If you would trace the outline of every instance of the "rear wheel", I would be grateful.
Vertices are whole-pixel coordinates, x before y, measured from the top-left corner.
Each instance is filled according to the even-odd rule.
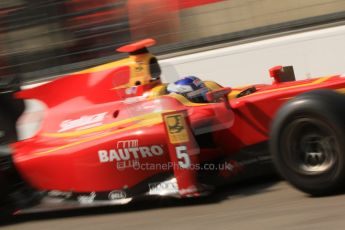
[[[18,119],[23,112],[25,108],[24,102],[23,100],[15,99],[14,94],[17,90],[5,92],[1,92],[1,88],[0,90],[0,144],[6,144],[11,143],[17,141],[17,136],[16,123]]]
[[[26,183],[25,182],[17,171],[13,162],[11,148],[5,145],[0,145],[0,218],[5,217],[12,214],[16,210],[25,208],[33,206],[37,204],[41,199],[43,194],[37,192]]]
[[[283,106],[278,113],[273,123],[270,140],[270,149],[275,166],[285,179],[297,188],[307,193],[318,196],[331,194],[339,191],[344,188],[345,180],[345,144],[344,140],[345,136],[345,124],[344,120],[345,114],[345,97],[332,91],[324,90],[320,90],[300,95]]]

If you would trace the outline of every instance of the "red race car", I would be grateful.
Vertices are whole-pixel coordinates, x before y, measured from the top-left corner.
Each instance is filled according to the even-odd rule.
[[[267,85],[254,85],[231,89],[210,81],[202,82],[207,86],[206,101],[196,103],[179,94],[167,93],[167,85],[160,82],[160,68],[156,58],[145,48],[156,43],[151,38],[119,48],[119,52],[130,52],[129,58],[100,66],[66,76],[42,85],[16,93],[16,98],[40,100],[47,106],[40,129],[33,137],[2,146],[0,152],[0,174],[1,212],[27,211],[111,204],[123,204],[142,196],[156,196],[195,197],[208,194],[214,186],[274,172],[273,162],[281,174],[296,187],[310,194],[321,195],[335,192],[343,187],[345,174],[344,160],[345,114],[345,77],[332,76],[296,81],[291,67],[275,67],[269,70],[274,83]]]

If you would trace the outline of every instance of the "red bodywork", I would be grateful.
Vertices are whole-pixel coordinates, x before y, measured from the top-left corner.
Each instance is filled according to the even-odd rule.
[[[125,84],[130,79],[130,68],[126,65],[98,74],[94,72],[77,74],[64,77],[38,87],[20,92],[17,97],[26,98],[33,98],[43,101],[47,106],[41,128],[34,137],[15,143],[13,157],[16,167],[27,182],[38,190],[54,190],[80,192],[101,192],[131,188],[146,180],[162,173],[174,173],[172,168],[160,168],[139,170],[132,166],[134,160],[140,164],[151,163],[163,165],[176,160],[171,158],[171,145],[162,116],[173,111],[185,111],[194,137],[207,133],[211,133],[209,141],[213,142],[215,147],[200,148],[196,153],[198,158],[194,162],[207,162],[236,154],[243,148],[267,141],[271,122],[276,112],[284,102],[301,93],[320,88],[334,89],[343,92],[345,88],[345,78],[338,76],[334,76],[268,85],[255,85],[257,91],[237,99],[235,95],[249,87],[233,88],[229,95],[231,110],[221,101],[201,104],[193,103],[178,95],[162,95],[150,96],[156,88],[163,85],[139,86],[131,88],[130,92],[115,86]],[[195,142],[189,142],[190,146],[195,149]]]

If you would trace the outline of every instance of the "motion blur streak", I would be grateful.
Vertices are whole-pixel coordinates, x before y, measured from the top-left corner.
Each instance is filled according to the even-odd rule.
[[[160,200],[137,203],[133,205],[72,211],[19,216],[0,228],[4,230],[14,229],[18,230],[57,229],[73,227],[74,230],[109,229],[124,229],[128,230],[140,228],[144,230],[156,229],[162,226],[167,230],[174,229],[263,229],[269,230],[282,229],[297,229],[301,230],[308,229],[342,229],[345,223],[342,213],[345,211],[345,200],[343,195],[339,196],[320,198],[311,198],[304,195],[283,182],[269,181],[260,181],[235,188],[231,187],[217,192],[213,197],[192,202],[188,201]]]
[[[166,1],[154,0],[37,0],[2,0],[0,4],[0,77],[18,75],[25,82],[52,77],[110,61],[120,57],[113,50],[126,43],[148,37],[154,37],[158,42],[158,47],[154,49],[154,54],[162,54],[215,44],[234,41],[287,31],[298,28],[306,28],[310,26],[343,20],[345,16],[345,2],[341,0],[326,0],[304,1],[295,0],[283,1],[278,4],[273,0],[172,0]]]

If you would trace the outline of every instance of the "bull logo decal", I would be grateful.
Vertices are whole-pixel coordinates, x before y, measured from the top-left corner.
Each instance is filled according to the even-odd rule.
[[[173,134],[179,133],[185,128],[183,122],[182,118],[183,119],[182,115],[174,115],[167,117],[167,121],[168,127],[170,133]]]
[[[189,141],[188,127],[186,123],[185,117],[185,113],[181,113],[169,114],[163,116],[163,117],[165,124],[166,130],[168,134],[170,142],[173,144],[185,143]]]

